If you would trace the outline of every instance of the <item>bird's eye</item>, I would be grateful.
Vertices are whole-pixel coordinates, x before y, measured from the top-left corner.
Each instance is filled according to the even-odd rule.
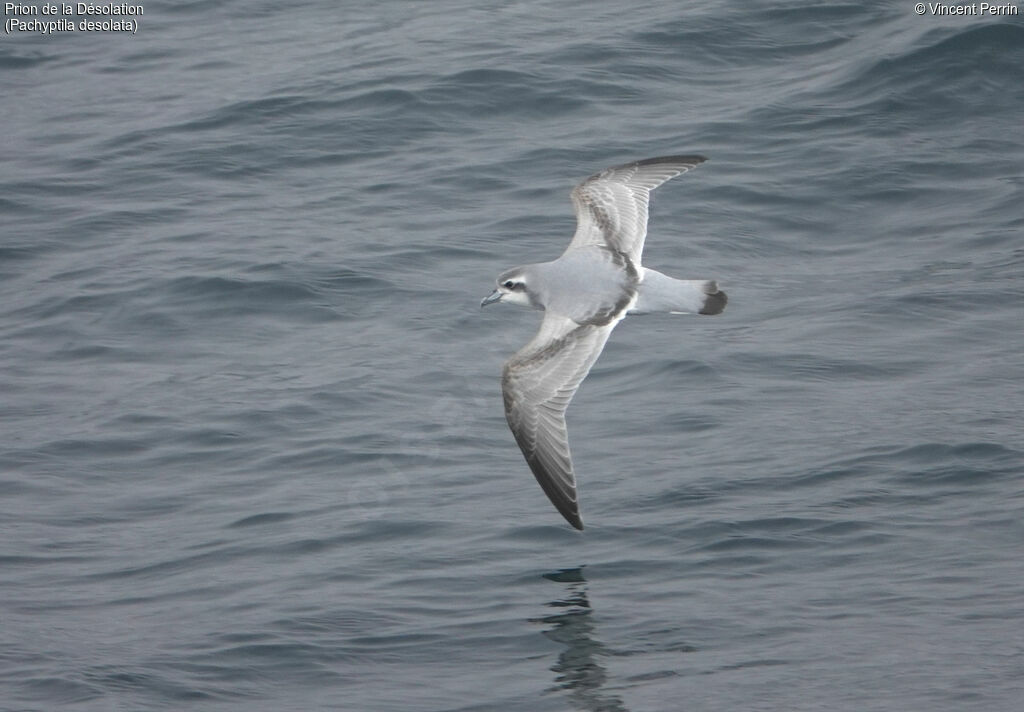
[[[504,287],[508,289],[514,289],[515,285],[515,284],[512,280],[508,280],[503,283]]]

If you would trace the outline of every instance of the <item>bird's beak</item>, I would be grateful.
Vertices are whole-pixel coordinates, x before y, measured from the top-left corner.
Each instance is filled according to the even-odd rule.
[[[500,301],[503,295],[501,292],[496,289],[488,296],[481,301],[481,308],[495,302]]]

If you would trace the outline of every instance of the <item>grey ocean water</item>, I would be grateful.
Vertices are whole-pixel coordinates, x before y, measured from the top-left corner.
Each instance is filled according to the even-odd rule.
[[[1024,287],[1024,18],[916,15],[911,1],[834,4],[523,2],[198,2],[145,4],[138,33],[13,34],[0,37],[0,710],[1019,710],[1024,699]],[[542,495],[503,421],[500,364],[536,331],[539,314],[478,304],[502,268],[559,255],[574,229],[568,191],[578,179],[618,161],[692,151],[711,160],[655,192],[645,263],[680,277],[717,277],[731,302],[718,318],[651,316],[624,320],[568,412],[587,531],[574,532]]]

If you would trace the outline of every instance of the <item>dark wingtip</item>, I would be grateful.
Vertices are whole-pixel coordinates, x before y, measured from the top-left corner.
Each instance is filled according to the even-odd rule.
[[[564,519],[576,529],[582,531],[584,527],[577,505],[575,501],[567,501],[563,498],[556,498],[548,494],[549,498]],[[544,491],[547,492],[546,486]]]
[[[663,163],[676,163],[683,162],[698,165],[708,160],[705,156],[693,154],[695,155],[673,155],[650,158],[637,161],[637,165],[649,165]]]
[[[707,296],[703,305],[699,312],[702,315],[716,315],[720,313],[724,310],[728,300],[725,292],[718,290],[717,284],[713,281],[708,283],[705,289]]]
[[[536,456],[527,456],[526,460],[537,481],[548,498],[562,516],[576,529],[583,530],[584,526],[579,511],[577,501],[559,489],[555,483],[555,478],[548,473],[543,464]],[[519,438],[518,434],[513,430],[518,442]]]

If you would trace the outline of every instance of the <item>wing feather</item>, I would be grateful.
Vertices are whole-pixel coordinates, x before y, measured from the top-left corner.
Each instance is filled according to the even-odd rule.
[[[560,513],[577,529],[583,528],[579,510],[576,484],[565,419],[565,412],[579,386],[600,354],[618,319],[603,325],[577,323],[572,320],[553,313],[547,313],[538,333],[531,341],[505,364],[502,383],[506,417],[517,443],[539,484]]]
[[[606,246],[627,255],[636,265],[640,264],[647,227],[650,192],[665,182],[695,167],[706,160],[703,156],[689,155],[646,159],[612,167],[591,176],[580,183],[571,194],[577,218],[577,229],[568,249],[591,245]]]

